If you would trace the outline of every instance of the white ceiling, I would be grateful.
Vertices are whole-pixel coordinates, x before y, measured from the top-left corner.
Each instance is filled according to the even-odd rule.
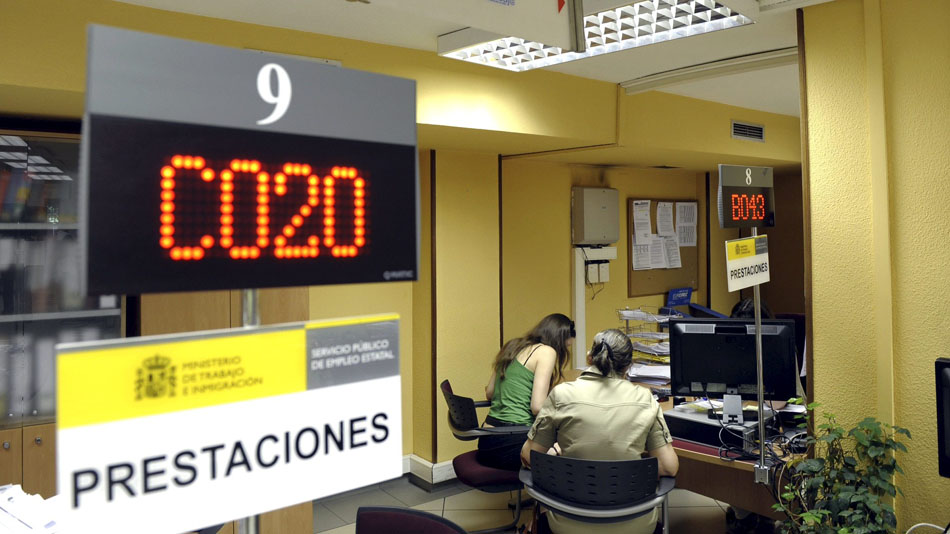
[[[377,0],[370,4],[340,0],[204,0],[118,0],[149,7],[367,41],[436,52],[438,36],[471,25],[473,3],[492,13],[499,8],[499,4],[486,0],[402,0]],[[617,83],[657,73],[722,59],[795,46],[797,42],[794,10],[762,15],[755,24],[657,44],[558,65],[548,69],[571,75]],[[659,89],[667,92],[769,112],[799,116],[797,66],[792,65],[697,81]],[[483,30],[509,34],[511,18],[481,16],[477,20]],[[431,9],[432,2],[437,2],[438,9]],[[554,0],[545,0],[544,5],[553,4]]]

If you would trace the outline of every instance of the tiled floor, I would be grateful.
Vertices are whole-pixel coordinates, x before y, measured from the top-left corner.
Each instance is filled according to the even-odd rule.
[[[508,502],[514,498],[514,494],[488,494],[454,483],[431,493],[417,487],[404,478],[397,479],[313,502],[315,532],[330,534],[354,534],[356,511],[361,506],[394,506],[415,508],[438,514],[453,521],[469,531],[500,525],[511,521],[512,511],[508,509]],[[709,534],[720,534],[725,532],[725,505],[709,498],[683,490],[675,489],[670,496],[670,534],[690,533]],[[523,513],[522,518],[527,520],[528,514]]]

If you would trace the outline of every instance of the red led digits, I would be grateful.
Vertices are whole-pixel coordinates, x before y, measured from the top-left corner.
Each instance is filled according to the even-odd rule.
[[[205,157],[188,154],[176,154],[166,160],[167,164],[159,168],[159,245],[173,261],[194,261],[210,257],[222,257],[240,261],[257,259],[273,246],[273,257],[280,259],[315,258],[320,256],[322,248],[334,258],[354,258],[367,243],[367,182],[355,167],[339,166],[319,170],[307,163],[289,162],[274,167],[253,159],[236,158],[223,161],[208,161]],[[757,197],[749,207],[754,215],[764,212],[764,202]],[[217,180],[217,192],[201,188]],[[738,211],[734,194],[734,215]],[[250,238],[250,244],[239,243]]]
[[[289,219],[282,219],[287,222],[280,228],[280,234],[274,240],[274,256],[278,258],[310,258],[319,256],[319,249],[314,243],[318,238],[314,235],[310,235],[306,238],[307,246],[288,246],[289,239],[295,237],[308,219],[313,213],[313,207],[319,205],[319,190],[317,186],[319,178],[311,173],[313,169],[309,164],[288,162],[279,168],[281,172],[275,173],[275,193],[281,196],[287,195],[290,178],[294,178],[294,183],[302,183],[301,191],[306,186],[307,194],[307,199]]]
[[[324,246],[330,248],[332,257],[355,257],[366,243],[366,189],[366,180],[360,176],[356,168],[338,166],[331,169],[330,176],[325,177],[323,181],[324,205],[323,213],[324,233]],[[338,244],[339,232],[337,223],[341,220],[339,216],[347,213],[338,213],[336,206],[336,201],[338,197],[338,187],[349,185],[352,190],[352,223],[353,241],[352,245],[346,245]]]
[[[176,211],[177,207],[175,203],[179,196],[176,189],[181,181],[192,180],[193,176],[189,171],[200,171],[197,176],[206,182],[212,181],[215,176],[214,171],[206,168],[206,159],[200,156],[176,154],[169,159],[170,165],[166,165],[160,168],[160,208],[159,244],[162,249],[168,250],[169,257],[176,261],[202,260],[205,256],[205,249],[213,245],[202,239],[201,246],[176,246]]]

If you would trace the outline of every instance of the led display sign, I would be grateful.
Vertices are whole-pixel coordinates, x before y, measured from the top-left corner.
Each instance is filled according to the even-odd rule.
[[[331,284],[417,279],[418,203],[415,136],[414,84],[410,81],[284,58],[277,61],[260,54],[99,27],[91,30],[90,79],[82,149],[84,243],[87,290],[91,293],[130,293]]]
[[[775,220],[772,168],[719,165],[720,181],[718,191],[718,204],[720,224],[721,228],[752,227],[773,227]]]

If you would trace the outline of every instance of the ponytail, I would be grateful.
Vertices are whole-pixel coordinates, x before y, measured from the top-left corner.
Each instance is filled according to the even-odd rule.
[[[605,342],[602,339],[599,344],[595,344],[592,348],[591,355],[591,361],[593,365],[597,367],[600,372],[605,376],[609,375],[613,369],[612,364],[612,352],[610,346]]]
[[[594,338],[590,353],[590,361],[605,377],[622,372],[631,364],[633,347],[627,335],[617,329],[610,329],[599,332]]]

